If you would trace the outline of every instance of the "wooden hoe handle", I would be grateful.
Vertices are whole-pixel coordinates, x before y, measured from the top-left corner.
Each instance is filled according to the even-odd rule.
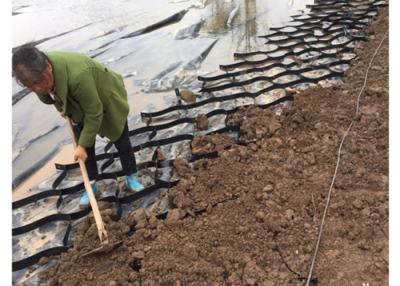
[[[93,212],[95,221],[98,231],[99,239],[102,244],[108,244],[108,235],[105,229],[103,221],[100,213],[96,199],[91,186],[87,172],[86,166],[83,160],[79,158],[78,160],[86,191],[88,195],[90,204]],[[77,140],[76,140],[71,121],[69,117],[67,117],[67,121],[71,135],[73,143],[75,148],[77,147]]]

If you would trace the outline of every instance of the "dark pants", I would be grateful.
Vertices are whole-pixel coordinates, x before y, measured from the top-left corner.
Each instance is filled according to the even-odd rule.
[[[127,123],[125,123],[124,129],[120,137],[117,141],[113,142],[118,151],[123,171],[125,175],[130,175],[137,172],[135,158],[131,145],[129,138],[129,133]],[[95,144],[91,147],[85,148],[88,156],[86,162],[85,162],[88,174],[89,180],[91,181],[97,179],[98,175],[97,163],[95,157]],[[79,138],[79,137],[83,128],[83,126],[79,124],[77,125],[73,125],[74,132],[76,137]]]

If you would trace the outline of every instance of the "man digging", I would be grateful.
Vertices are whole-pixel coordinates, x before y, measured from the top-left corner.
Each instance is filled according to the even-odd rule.
[[[70,52],[55,51],[44,53],[34,47],[22,47],[13,54],[12,61],[12,70],[17,83],[36,93],[40,100],[46,104],[53,104],[63,117],[68,116],[72,123],[74,132],[78,141],[74,154],[74,160],[82,159],[85,163],[88,172],[88,176],[94,193],[98,192],[96,181],[98,176],[97,163],[95,157],[95,143],[96,135],[104,136],[111,140],[117,149],[125,176],[128,189],[135,191],[143,190],[143,186],[136,177],[136,163],[129,138],[127,120],[129,105],[127,101],[127,93],[121,75],[110,70],[101,64],[86,56],[78,53]],[[80,207],[85,207],[89,205],[89,199],[86,191],[80,198]]]

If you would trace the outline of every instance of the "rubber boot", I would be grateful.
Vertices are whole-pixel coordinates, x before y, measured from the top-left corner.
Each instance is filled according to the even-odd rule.
[[[127,189],[128,188],[130,190],[137,191],[137,192],[143,189],[144,189],[144,187],[138,180],[135,174],[131,174],[133,175],[126,176]]]
[[[84,208],[88,207],[90,203],[89,201],[89,197],[86,191],[85,191],[83,195],[81,196],[79,206],[80,208]],[[97,184],[95,182],[91,184],[91,185],[93,192],[93,193],[95,196],[98,191]]]

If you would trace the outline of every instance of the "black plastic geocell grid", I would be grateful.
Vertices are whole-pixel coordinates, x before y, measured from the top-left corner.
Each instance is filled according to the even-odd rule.
[[[179,104],[154,113],[141,112],[143,118],[153,119],[173,112],[194,109],[212,103],[229,101],[245,98],[255,99],[260,95],[279,89],[293,88],[305,83],[317,84],[321,81],[341,77],[343,73],[341,66],[350,64],[351,59],[343,56],[352,52],[355,41],[367,41],[366,35],[361,31],[378,12],[378,7],[387,5],[385,1],[374,0],[370,1],[317,1],[309,6],[310,12],[306,15],[293,16],[294,20],[285,27],[270,28],[274,33],[260,37],[266,39],[266,47],[276,47],[272,50],[233,54],[239,61],[233,64],[219,66],[224,73],[214,76],[197,78],[204,83],[201,91],[210,97],[190,104]],[[158,131],[175,127],[181,124],[196,124],[196,119],[192,117],[184,117],[165,124],[147,126],[130,131],[130,136],[149,133],[147,142],[133,146],[133,152],[145,149],[183,141],[192,141],[195,134],[184,134],[152,141]],[[57,188],[65,178],[69,170],[78,168],[78,164],[61,165],[57,163],[56,168],[62,172],[53,182],[52,189],[46,190],[15,202],[11,206],[15,210],[44,199],[56,196],[56,208],[60,206],[64,196],[79,192],[84,188],[83,183],[67,188]],[[22,226],[12,228],[13,237],[28,233],[51,222],[64,221],[71,222],[87,215],[92,210],[86,209],[70,213],[59,212]],[[178,181],[167,181],[156,178],[153,185],[140,192],[124,196],[117,190],[115,194],[100,199],[106,201],[116,203],[119,211],[115,219],[119,219],[121,214],[120,205],[133,202],[158,190],[173,187]],[[46,249],[12,263],[13,272],[24,269],[38,262],[43,256],[58,255],[72,246],[68,244],[71,227],[67,227],[63,241],[63,245]],[[123,174],[119,172],[103,172],[113,163],[116,153],[109,152],[111,144],[107,144],[103,153],[96,156],[96,161],[103,161],[99,179],[116,179]],[[172,166],[173,160],[158,161],[155,155],[152,160],[138,165],[138,170],[149,168],[164,168]],[[227,115],[236,111],[236,107],[231,109],[215,109],[205,115],[209,118],[219,115]],[[263,108],[269,108],[283,102],[293,100],[293,96],[288,94],[268,104],[257,105]],[[193,155],[187,159],[191,163],[202,158],[215,158],[219,155],[214,152],[209,154]],[[224,128],[208,133],[221,132],[229,132],[240,133],[240,127],[225,124]],[[258,75],[278,67],[284,70],[271,76]],[[265,82],[264,88],[254,90],[254,83]],[[322,75],[314,77],[305,75],[313,71],[321,71]],[[228,95],[216,96],[212,92],[222,91]],[[262,60],[251,60],[255,56],[264,56]],[[232,93],[238,88],[242,88],[243,92]],[[179,96],[179,90],[175,91]]]

